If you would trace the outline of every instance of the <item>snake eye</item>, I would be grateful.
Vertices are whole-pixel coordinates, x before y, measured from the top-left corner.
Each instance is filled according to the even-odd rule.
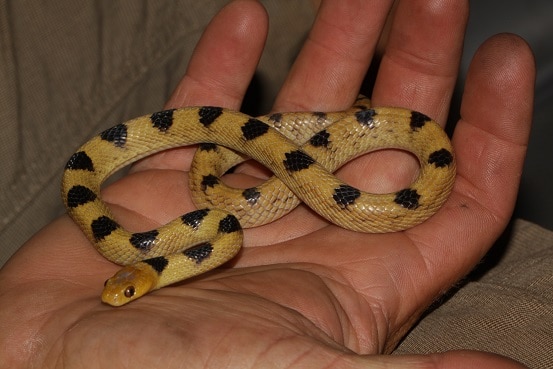
[[[135,293],[135,289],[134,286],[129,286],[125,289],[124,293],[125,297],[129,298],[133,297]]]

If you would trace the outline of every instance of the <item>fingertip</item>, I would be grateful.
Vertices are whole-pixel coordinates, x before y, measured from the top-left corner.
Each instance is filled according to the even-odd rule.
[[[477,50],[474,57],[473,62],[490,70],[496,69],[498,65],[508,67],[527,67],[535,64],[533,53],[531,48],[524,38],[516,34],[510,33],[500,33],[492,36],[485,41]],[[534,71],[528,69],[525,71],[534,73]]]
[[[221,9],[221,10],[214,18],[210,24],[224,23],[228,28],[224,36],[234,38],[242,43],[245,40],[258,44],[260,42],[264,43],[267,35],[268,30],[269,16],[264,6],[257,0],[234,0]]]
[[[223,8],[240,15],[245,15],[237,28],[237,33],[240,33],[245,36],[256,36],[256,32],[251,32],[257,30],[254,26],[262,24],[268,24],[269,16],[264,6],[257,0],[235,0],[228,5],[229,6]],[[266,34],[267,29],[262,33]]]
[[[388,1],[369,2],[329,0],[321,3],[311,30],[282,87],[273,107],[274,111],[300,111],[304,110],[327,111],[339,111],[350,107],[358,94],[364,76],[371,61],[379,36],[392,2]]]
[[[185,75],[177,86],[166,106],[171,107],[179,107],[193,105],[215,105],[236,109],[240,107],[244,95],[254,73],[263,50],[268,30],[268,15],[264,7],[257,0],[236,0],[223,7],[206,28],[196,47],[188,64],[188,68]]]
[[[493,131],[495,135],[504,140],[521,145],[526,145],[530,129],[534,98],[534,88],[536,72],[534,55],[528,43],[520,36],[509,33],[501,33],[493,36],[488,39],[478,48],[472,61],[467,75],[461,110],[462,119],[469,121],[487,123],[486,131]]]

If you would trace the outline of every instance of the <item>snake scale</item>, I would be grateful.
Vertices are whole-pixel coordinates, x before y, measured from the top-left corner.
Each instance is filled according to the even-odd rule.
[[[258,226],[278,219],[302,202],[332,223],[353,231],[379,233],[404,230],[422,222],[432,215],[443,205],[452,189],[455,176],[455,159],[450,141],[440,126],[424,114],[401,108],[371,107],[368,99],[360,97],[348,111],[329,113],[313,112],[281,113],[255,118],[235,111],[209,106],[165,110],[130,120],[107,129],[84,144],[71,157],[65,167],[62,183],[62,196],[68,213],[100,253],[107,259],[124,267],[105,283],[101,301],[114,306],[123,305],[151,291],[200,274],[219,266],[235,256],[241,247],[244,227]],[[190,187],[198,210],[188,213],[157,229],[144,232],[131,232],[120,226],[100,196],[101,184],[115,171],[144,157],[167,149],[200,143],[190,171]],[[341,181],[331,173],[348,161],[368,152],[388,148],[407,150],[418,158],[420,165],[418,177],[409,187],[393,193],[381,194],[366,193]],[[246,189],[229,189],[219,177],[246,157],[256,160],[271,170],[275,175],[262,185]]]

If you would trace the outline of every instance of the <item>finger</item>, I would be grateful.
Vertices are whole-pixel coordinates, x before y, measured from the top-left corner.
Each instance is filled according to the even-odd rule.
[[[392,1],[334,0],[324,0],[321,5],[311,31],[284,84],[274,105],[275,111],[299,111],[303,110],[336,111],[349,107],[358,93],[363,78],[369,65],[382,28],[391,5]]]
[[[400,1],[394,10],[391,28],[379,69],[372,96],[373,106],[397,106],[404,107],[422,112],[443,124],[445,123],[452,94],[456,80],[462,49],[464,32],[468,15],[468,1],[417,0],[413,1]],[[348,183],[369,192],[385,193],[398,191],[411,183],[420,166],[417,160],[406,153],[395,150],[381,150],[347,164],[337,174]],[[371,173],[371,176],[365,176],[360,184],[355,175],[360,173]]]
[[[430,281],[440,275],[446,283],[452,283],[466,273],[485,253],[504,229],[508,222],[514,207],[531,125],[535,71],[533,55],[527,44],[517,36],[503,34],[490,38],[477,52],[469,69],[461,109],[461,117],[452,140],[456,151],[458,172],[453,192],[445,207],[427,222],[409,233],[423,245],[420,249],[424,259],[433,261],[425,278]],[[448,285],[435,286],[441,290]]]
[[[186,106],[208,105],[225,107],[237,110],[240,106],[246,90],[254,73],[263,49],[268,29],[268,18],[264,8],[257,1],[249,0],[238,0],[232,2],[221,10],[212,20],[201,37],[191,58],[186,72],[167,103],[165,108],[176,108]],[[150,169],[174,169],[181,170],[189,168],[191,159],[195,148],[189,147],[165,151],[135,164],[132,169],[136,171]]]
[[[166,105],[171,108],[193,105],[204,105],[208,104],[236,109],[240,107],[244,95],[254,73],[262,53],[268,30],[268,17],[266,11],[259,2],[250,0],[237,0],[230,3],[215,16],[206,29],[198,43],[189,63],[185,75],[180,82]]]
[[[468,16],[468,2],[455,0],[415,0],[413,1],[400,1],[395,12],[389,37],[380,66],[372,97],[375,105],[400,106],[423,112],[444,125],[446,120],[450,101],[456,80],[462,51],[464,33]]]

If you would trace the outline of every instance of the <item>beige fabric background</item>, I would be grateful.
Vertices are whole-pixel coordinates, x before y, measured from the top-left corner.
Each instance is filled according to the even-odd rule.
[[[493,352],[517,359],[532,368],[553,369],[553,232],[521,220],[515,221],[509,233],[507,246],[499,243],[488,258],[489,264],[496,264],[491,268],[486,264],[479,269],[445,302],[427,315],[405,339],[395,353],[426,353],[459,349],[470,349]]]
[[[103,129],[132,117],[160,109],[185,70],[188,59],[203,29],[217,10],[228,1],[218,0],[186,1],[111,0],[86,2],[63,0],[49,2],[0,0],[0,247],[0,266],[27,239],[50,220],[63,212],[59,191],[62,169],[69,155],[87,138]],[[500,256],[492,268],[483,267],[429,313],[401,344],[396,353],[419,353],[467,348],[497,352],[520,360],[533,368],[553,368],[553,233],[526,222],[519,221],[514,224],[508,246],[499,245],[494,256]],[[258,71],[255,92],[250,97],[255,101],[262,101],[259,112],[267,110],[313,20],[313,4],[306,0],[264,0],[271,17],[271,29],[267,49]]]

